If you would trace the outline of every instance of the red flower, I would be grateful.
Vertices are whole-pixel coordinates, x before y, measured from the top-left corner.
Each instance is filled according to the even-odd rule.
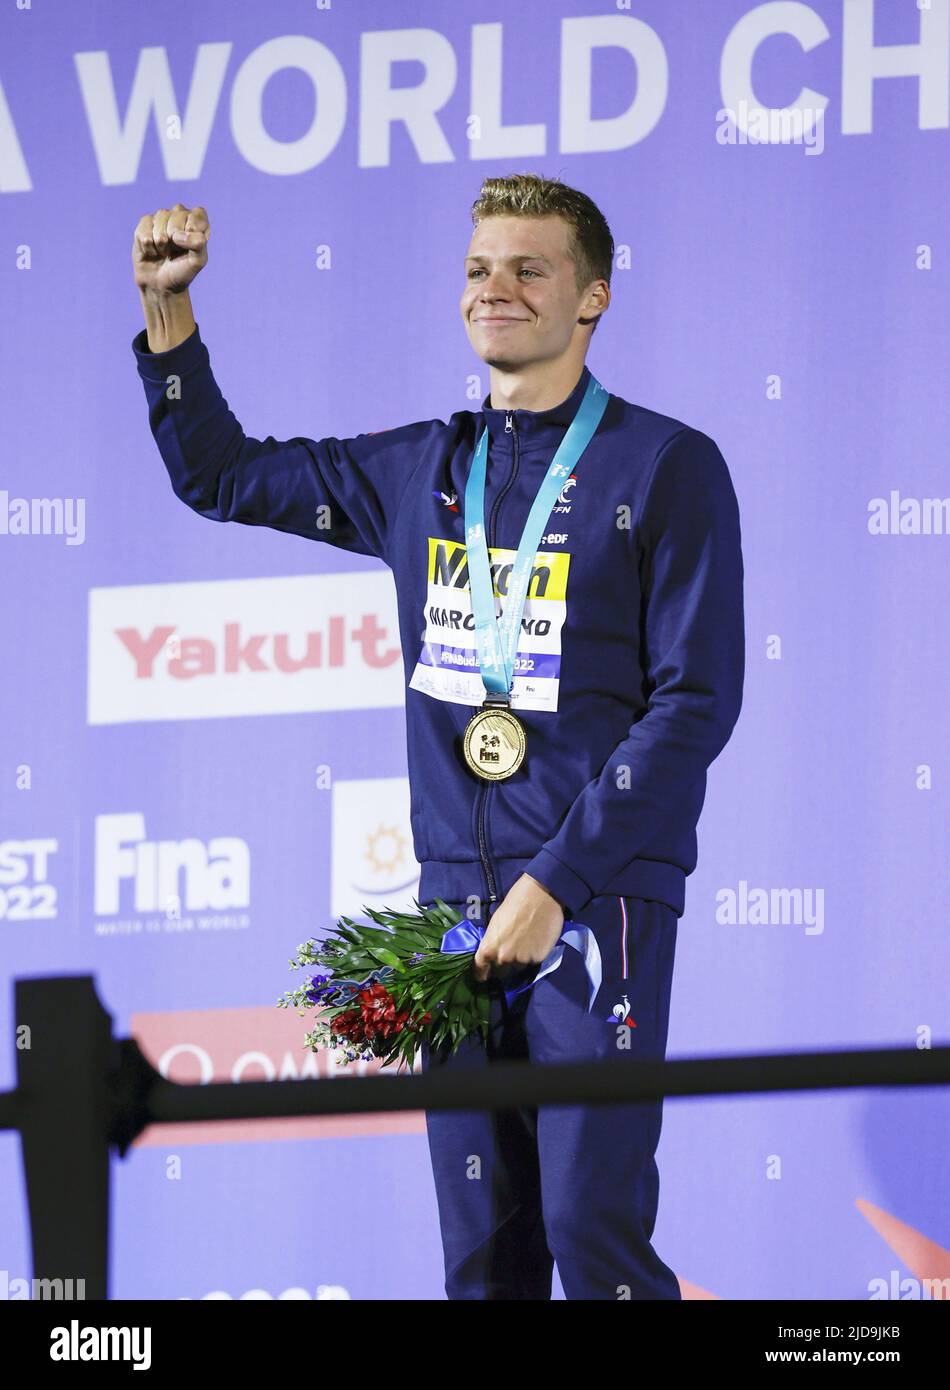
[[[384,1037],[389,1036],[396,1018],[395,1002],[379,981],[360,991],[358,997],[363,1024],[367,1031],[371,1028],[376,1032],[380,1032]]]
[[[379,981],[358,991],[351,1007],[340,1012],[333,1020],[333,1030],[337,1035],[355,1045],[372,1045],[378,1039],[388,1039],[405,1031],[420,1031],[433,1017],[428,1009],[424,1014],[412,1017],[410,1007],[397,1011],[394,999]]]
[[[358,1012],[352,1008],[343,1011],[334,1018],[332,1026],[334,1031],[339,1035],[349,1040],[355,1041],[359,1039],[362,1021]]]

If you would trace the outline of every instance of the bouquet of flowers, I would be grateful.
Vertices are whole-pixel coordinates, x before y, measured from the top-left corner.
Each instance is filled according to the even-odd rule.
[[[311,938],[299,948],[290,968],[317,967],[300,988],[283,993],[277,1007],[320,1008],[322,1016],[305,1036],[304,1046],[315,1052],[322,1046],[342,1049],[338,1062],[379,1059],[384,1066],[397,1062],[411,1068],[424,1037],[433,1048],[447,1041],[453,1053],[464,1038],[478,1031],[485,1037],[489,1020],[490,986],[475,979],[472,970],[473,953],[482,932],[437,897],[434,907],[423,907],[414,899],[417,912],[363,910],[376,926],[357,924],[344,915],[328,937],[317,946]]]

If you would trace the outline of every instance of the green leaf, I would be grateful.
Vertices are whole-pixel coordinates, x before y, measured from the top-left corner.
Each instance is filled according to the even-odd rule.
[[[371,947],[369,951],[370,956],[375,960],[391,967],[400,973],[404,973],[405,968],[402,959],[392,951],[381,947]]]

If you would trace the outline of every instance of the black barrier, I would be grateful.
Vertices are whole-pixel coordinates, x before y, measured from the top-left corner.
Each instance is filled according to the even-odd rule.
[[[150,1124],[412,1110],[504,1109],[547,1104],[617,1104],[655,1099],[876,1086],[924,1086],[950,1083],[950,1046],[921,1050],[912,1047],[728,1056],[666,1061],[623,1060],[549,1065],[502,1061],[484,1071],[466,1074],[464,1089],[455,1075],[340,1077],[330,1087],[323,1080],[194,1084],[168,1083],[144,1056],[134,1039],[114,1039],[111,1018],[98,998],[92,975],[15,981],[15,1017],[18,1085],[15,1091],[0,1093],[0,1128],[20,1131],[29,1207],[34,1279],[85,1281],[85,1298],[108,1298],[108,1231],[110,1147],[124,1157],[134,1140]]]

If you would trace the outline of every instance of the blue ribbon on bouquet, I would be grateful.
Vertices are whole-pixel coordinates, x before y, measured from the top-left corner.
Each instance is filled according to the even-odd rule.
[[[516,996],[531,988],[541,979],[557,970],[567,947],[575,949],[583,958],[589,984],[589,996],[588,1013],[592,1010],[602,981],[602,964],[598,945],[593,932],[585,925],[571,921],[567,921],[553,949],[541,964],[535,977],[526,984],[505,992],[506,1001],[509,1005]],[[475,952],[486,930],[483,925],[466,920],[447,930],[442,940],[440,953]]]
[[[391,967],[385,966],[374,970],[363,980],[332,980],[319,991],[321,995],[331,998],[334,1006],[351,1002],[359,993],[377,981],[382,982],[395,973]]]

